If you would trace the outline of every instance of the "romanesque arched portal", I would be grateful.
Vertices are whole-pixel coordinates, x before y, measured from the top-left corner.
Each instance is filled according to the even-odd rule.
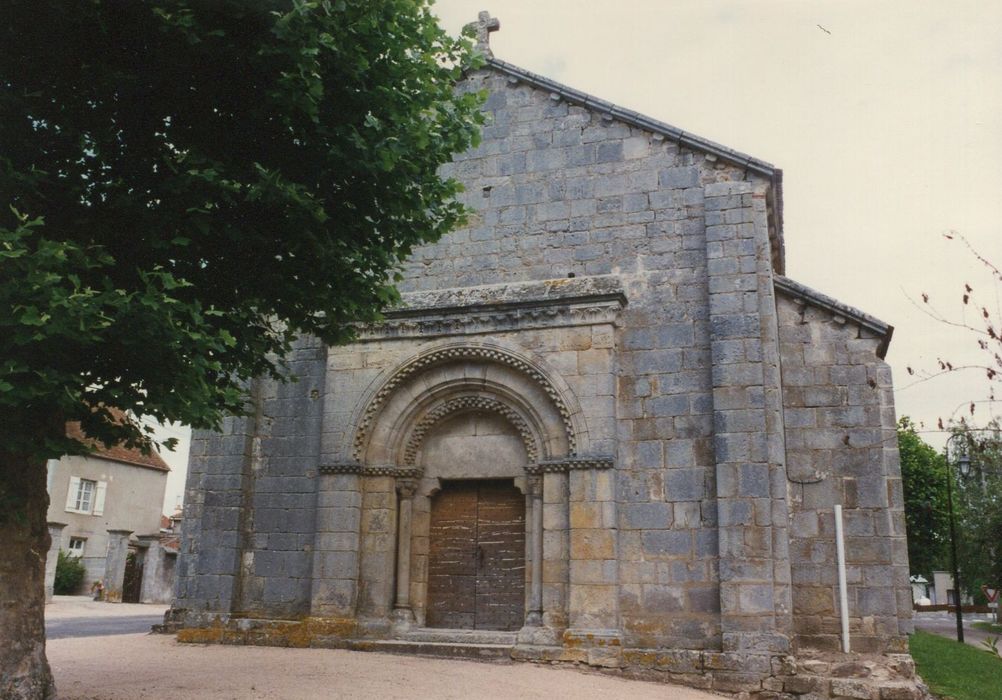
[[[540,362],[523,352],[493,344],[452,345],[427,349],[387,372],[360,412],[351,449],[362,469],[393,476],[399,499],[395,564],[394,617],[400,627],[411,623],[460,628],[518,629],[526,619],[537,625],[542,618],[542,487],[541,466],[567,462],[587,440],[573,396]]]

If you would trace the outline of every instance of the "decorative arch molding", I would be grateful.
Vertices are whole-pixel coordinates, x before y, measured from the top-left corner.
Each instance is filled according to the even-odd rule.
[[[478,402],[505,417],[526,441],[527,453],[532,445],[536,446],[532,462],[541,457],[574,457],[580,447],[582,437],[587,440],[587,428],[578,424],[583,418],[569,387],[564,384],[558,389],[559,378],[545,370],[540,361],[527,357],[523,351],[505,347],[497,343],[459,344],[452,343],[428,348],[388,372],[362,404],[355,423],[356,427],[351,447],[352,460],[364,464],[375,431],[381,422],[389,421],[395,424],[395,430],[407,433],[406,441],[396,463],[404,468],[413,466],[421,441],[435,423],[451,413],[473,407]],[[523,412],[512,407],[520,401],[500,400],[499,391],[489,391],[489,382],[485,375],[491,370],[464,372],[447,391],[451,396],[409,425],[401,424],[402,416],[386,418],[382,415],[389,404],[402,394],[422,394],[426,397],[443,390],[441,386],[415,386],[422,378],[430,376],[439,368],[458,367],[471,362],[479,369],[496,366],[513,372],[536,391],[547,405],[546,410],[560,423],[563,443],[560,455],[544,455],[541,443],[547,443],[546,432],[534,424],[531,407]],[[421,396],[414,396],[409,406],[416,407],[423,402]],[[427,379],[432,385],[437,379]]]
[[[438,423],[455,414],[468,411],[485,411],[500,415],[507,420],[518,433],[525,447],[529,462],[534,463],[538,460],[539,448],[535,433],[520,413],[510,406],[492,397],[476,395],[465,395],[447,401],[439,405],[424,415],[411,430],[404,452],[403,462],[406,467],[415,467],[417,456],[428,432]]]

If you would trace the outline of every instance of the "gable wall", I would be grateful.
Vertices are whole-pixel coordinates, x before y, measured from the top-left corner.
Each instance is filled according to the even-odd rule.
[[[795,629],[799,642],[813,647],[837,649],[840,632],[833,504],[843,504],[852,649],[858,651],[879,651],[911,631],[911,596],[908,581],[908,562],[890,366],[876,356],[880,338],[849,320],[783,295],[777,295],[783,372],[787,455],[792,524],[790,545]]]
[[[703,233],[703,185],[711,182],[744,179],[743,170],[712,161],[652,134],[565,101],[551,99],[550,94],[491,71],[480,71],[468,77],[467,89],[488,91],[482,143],[443,168],[443,175],[457,178],[467,186],[460,200],[477,211],[466,226],[445,236],[439,242],[418,248],[406,267],[401,292],[564,277],[615,273],[627,274],[694,270],[705,264]]]
[[[468,226],[418,250],[405,270],[404,291],[615,273],[622,277],[629,301],[620,318],[615,350],[617,361],[617,428],[618,572],[594,584],[619,582],[619,607],[626,643],[638,646],[717,647],[720,643],[715,490],[704,186],[717,182],[746,179],[743,171],[566,101],[552,99],[550,94],[486,70],[470,77],[471,89],[489,90],[483,143],[444,170],[466,184],[463,201],[477,211]],[[751,225],[747,210],[714,211],[714,224]],[[722,249],[716,255],[722,258],[748,252]]]

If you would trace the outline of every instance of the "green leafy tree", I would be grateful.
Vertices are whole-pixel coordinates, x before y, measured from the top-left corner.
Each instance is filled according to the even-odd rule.
[[[958,557],[963,589],[978,602],[985,602],[981,585],[998,589],[1002,588],[1002,427],[997,419],[984,428],[975,428],[965,423],[954,426],[953,433],[960,437],[961,452],[970,465],[969,476],[957,478]]]
[[[898,443],[901,467],[910,570],[911,575],[921,575],[931,582],[933,571],[948,568],[948,550],[949,537],[946,458],[919,436],[911,419],[905,416],[898,420]]]
[[[453,199],[461,186],[438,176],[439,166],[477,142],[480,95],[455,90],[456,82],[472,59],[470,40],[450,38],[440,30],[425,0],[186,0],[68,3],[51,0],[13,0],[4,4],[0,64],[0,542],[0,697],[50,697],[54,691],[44,654],[43,589],[46,531],[45,459],[86,451],[88,446],[65,438],[64,422],[78,419],[89,438],[150,449],[150,436],[133,420],[117,421],[108,407],[205,428],[244,408],[244,385],[254,376],[286,377],[281,358],[302,333],[336,343],[351,337],[350,321],[377,319],[379,308],[395,299],[392,272],[417,244],[435,239],[462,220],[464,208]]]

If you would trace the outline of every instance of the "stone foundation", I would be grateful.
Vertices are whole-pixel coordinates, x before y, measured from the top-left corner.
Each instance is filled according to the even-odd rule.
[[[914,662],[907,653],[868,654],[827,652],[807,650],[795,655],[696,650],[623,648],[621,636],[613,631],[564,634],[560,645],[528,645],[518,641],[524,634],[479,632],[462,630],[418,630],[395,639],[367,637],[354,619],[310,617],[299,620],[275,620],[206,615],[175,610],[165,615],[165,624],[156,631],[175,632],[180,643],[343,649],[386,652],[487,661],[510,661],[578,665],[643,680],[687,686],[750,700],[932,700],[927,688],[915,674]]]

